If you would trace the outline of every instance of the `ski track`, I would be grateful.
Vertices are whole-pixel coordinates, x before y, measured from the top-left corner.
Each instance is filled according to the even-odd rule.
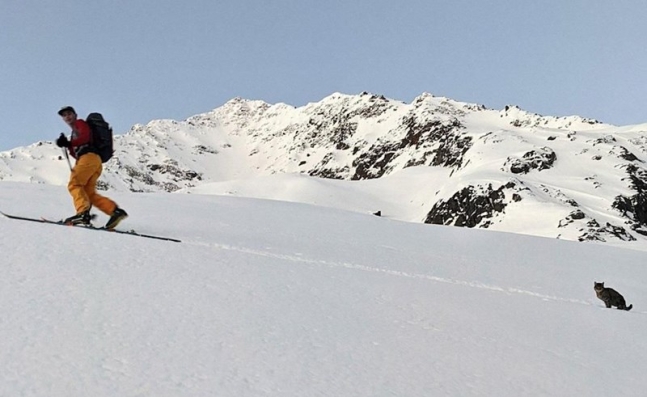
[[[571,303],[590,306],[596,306],[589,301],[548,295],[512,287],[501,287],[473,281],[458,280],[440,277],[426,274],[398,271],[345,262],[336,262],[304,258],[298,254],[293,255],[287,254],[280,254],[257,250],[236,246],[214,243],[209,243],[187,242],[188,244],[238,252],[253,255],[291,261],[301,263],[325,266],[333,268],[341,268],[360,271],[386,274],[392,276],[426,280],[441,283],[457,285],[502,293],[524,295],[548,301],[566,302]],[[647,314],[642,312],[637,313]]]

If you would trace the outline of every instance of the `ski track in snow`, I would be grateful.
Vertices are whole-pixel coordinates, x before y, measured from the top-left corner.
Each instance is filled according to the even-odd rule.
[[[305,258],[297,254],[279,254],[242,247],[215,243],[209,243],[187,242],[188,244],[238,252],[253,255],[291,261],[301,263],[325,266],[333,268],[342,268],[367,272],[386,274],[392,276],[425,280],[441,283],[457,285],[503,293],[525,295],[541,299],[547,301],[552,301],[565,302],[590,306],[594,305],[590,301],[547,295],[512,287],[502,287],[471,281],[458,280],[434,276],[432,275],[385,269],[347,262],[334,262],[330,261]],[[639,313],[646,314],[645,312],[637,312]]]

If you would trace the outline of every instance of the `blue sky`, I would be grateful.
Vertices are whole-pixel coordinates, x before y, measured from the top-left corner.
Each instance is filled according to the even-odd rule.
[[[126,133],[133,124],[163,118],[181,119],[216,108],[235,96],[301,106],[336,92],[354,94],[367,91],[407,102],[424,92],[497,108],[513,103],[529,111],[556,116],[576,114],[619,125],[647,122],[644,97],[647,85],[646,6],[633,1],[561,0],[523,1],[516,0],[388,1],[189,0],[177,1],[155,0],[0,0],[0,151],[44,140],[52,140],[67,128],[55,113],[61,106],[71,104],[83,115],[100,110],[113,125],[116,133]]]

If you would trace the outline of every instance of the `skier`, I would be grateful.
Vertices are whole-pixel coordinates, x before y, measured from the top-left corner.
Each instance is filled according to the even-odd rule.
[[[64,223],[74,225],[90,225],[91,219],[90,210],[93,205],[110,217],[105,226],[106,229],[113,229],[129,215],[112,200],[97,193],[96,188],[97,181],[102,171],[102,162],[100,156],[95,151],[92,145],[92,132],[88,124],[83,120],[78,118],[77,114],[73,107],[67,105],[58,111],[64,122],[70,126],[71,130],[70,140],[62,133],[56,141],[56,145],[62,148],[66,148],[71,156],[77,160],[71,172],[68,189],[73,199],[76,214],[64,220]]]

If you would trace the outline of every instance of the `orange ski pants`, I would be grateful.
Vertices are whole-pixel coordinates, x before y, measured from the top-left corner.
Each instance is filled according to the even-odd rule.
[[[100,195],[96,191],[96,183],[102,172],[102,165],[101,158],[96,153],[86,153],[79,158],[71,172],[68,188],[73,200],[76,211],[78,213],[88,210],[94,206],[103,212],[108,215],[112,215],[117,206],[115,202],[108,198]]]

